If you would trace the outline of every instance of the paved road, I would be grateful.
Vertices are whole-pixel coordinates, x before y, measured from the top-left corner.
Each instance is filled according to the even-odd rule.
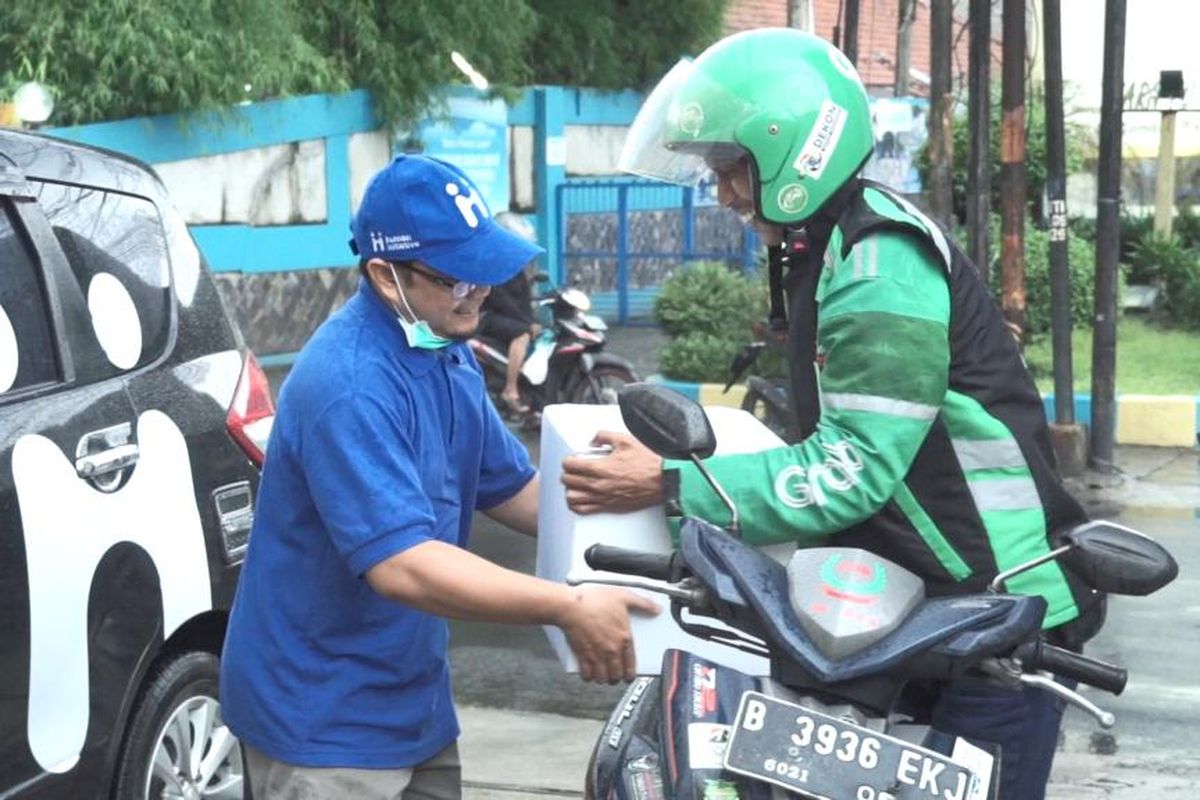
[[[1174,583],[1149,598],[1114,598],[1110,604],[1108,623],[1087,651],[1092,655],[1128,667],[1130,678],[1125,694],[1114,699],[1093,691],[1089,697],[1118,716],[1117,724],[1109,734],[1103,733],[1088,715],[1070,709],[1064,729],[1062,750],[1056,762],[1056,798],[1119,798],[1123,800],[1200,797],[1200,747],[1196,737],[1200,713],[1200,518],[1175,515],[1154,517],[1149,510],[1127,510],[1121,520],[1153,536],[1169,548],[1180,564],[1180,576]]]

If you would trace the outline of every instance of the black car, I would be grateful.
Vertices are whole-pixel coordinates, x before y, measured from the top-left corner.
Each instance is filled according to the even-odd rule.
[[[241,748],[223,723],[217,698],[218,657],[249,530],[265,443],[274,414],[268,382],[227,314],[201,255],[153,170],[127,157],[30,133],[0,129],[0,796],[75,798],[243,797]]]

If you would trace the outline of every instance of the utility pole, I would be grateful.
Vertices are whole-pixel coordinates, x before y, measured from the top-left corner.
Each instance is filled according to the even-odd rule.
[[[1049,428],[1061,474],[1068,476],[1080,476],[1086,465],[1086,439],[1082,426],[1076,424],[1074,413],[1071,296],[1066,195],[1066,169],[1062,66],[1061,11],[1060,0],[1044,0],[1042,9],[1044,50],[1044,94],[1047,146],[1047,191],[1049,207],[1049,253],[1051,288],[1051,325],[1055,407],[1055,419]]]
[[[931,0],[931,69],[929,135],[930,157],[930,204],[933,215],[946,229],[951,229],[953,220],[952,172],[953,166],[953,103],[951,66],[952,0]]]
[[[1003,35],[1001,151],[1001,225],[1002,245],[1001,308],[1006,322],[1018,340],[1023,340],[1026,327],[1025,264],[1024,253],[1024,223],[1027,200],[1025,159],[1026,141],[1025,83],[1026,23],[1025,0],[1003,0]]]
[[[898,97],[907,96],[910,77],[911,30],[916,18],[916,0],[896,0],[899,4],[898,11],[898,19],[894,95]]]
[[[987,284],[990,278],[989,218],[991,185],[990,131],[991,125],[990,67],[991,57],[991,17],[990,0],[969,0],[969,97],[968,118],[969,142],[966,208],[966,222],[968,238],[968,254]]]
[[[1117,289],[1117,274],[1120,239],[1120,193],[1122,133],[1123,75],[1126,5],[1124,0],[1106,0],[1098,176],[1097,237],[1096,246],[1092,381],[1092,406],[1090,464],[1102,473],[1112,473],[1115,429],[1115,385]]]
[[[857,66],[858,62],[858,52],[859,0],[845,0],[845,28],[843,32],[843,44],[841,48],[850,61]]]
[[[812,31],[813,27],[813,18],[812,0],[789,0],[788,5],[788,27],[808,31]]]

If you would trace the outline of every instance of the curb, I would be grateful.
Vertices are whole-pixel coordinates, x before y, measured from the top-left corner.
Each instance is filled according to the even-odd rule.
[[[1171,447],[1196,447],[1200,433],[1200,395],[1151,395],[1129,394],[1117,396],[1115,413],[1116,421],[1115,442],[1119,444]],[[746,392],[745,385],[735,385],[725,394],[723,384],[676,381],[652,374],[646,380],[666,386],[704,405],[739,407]],[[1092,400],[1089,394],[1076,394],[1075,399],[1075,422],[1086,427],[1091,424]],[[1046,414],[1050,422],[1054,420],[1054,394],[1045,394],[1043,399]]]

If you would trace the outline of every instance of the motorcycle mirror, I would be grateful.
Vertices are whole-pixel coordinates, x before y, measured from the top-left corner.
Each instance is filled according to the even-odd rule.
[[[716,444],[715,435],[708,419],[700,405],[678,393],[660,385],[645,383],[632,383],[620,388],[618,395],[618,403],[624,423],[632,435],[664,459],[685,460],[694,457],[702,459],[713,454]]]
[[[729,379],[722,392],[727,393],[734,383],[736,383],[757,360],[766,343],[760,341],[749,343],[733,357],[729,370]]]
[[[1063,558],[1064,563],[1089,585],[1098,590],[1122,595],[1145,596],[1172,582],[1178,573],[1178,563],[1164,547],[1149,537],[1128,527],[1106,521],[1094,521],[1072,528],[1061,535],[1062,542],[1072,547]]]

